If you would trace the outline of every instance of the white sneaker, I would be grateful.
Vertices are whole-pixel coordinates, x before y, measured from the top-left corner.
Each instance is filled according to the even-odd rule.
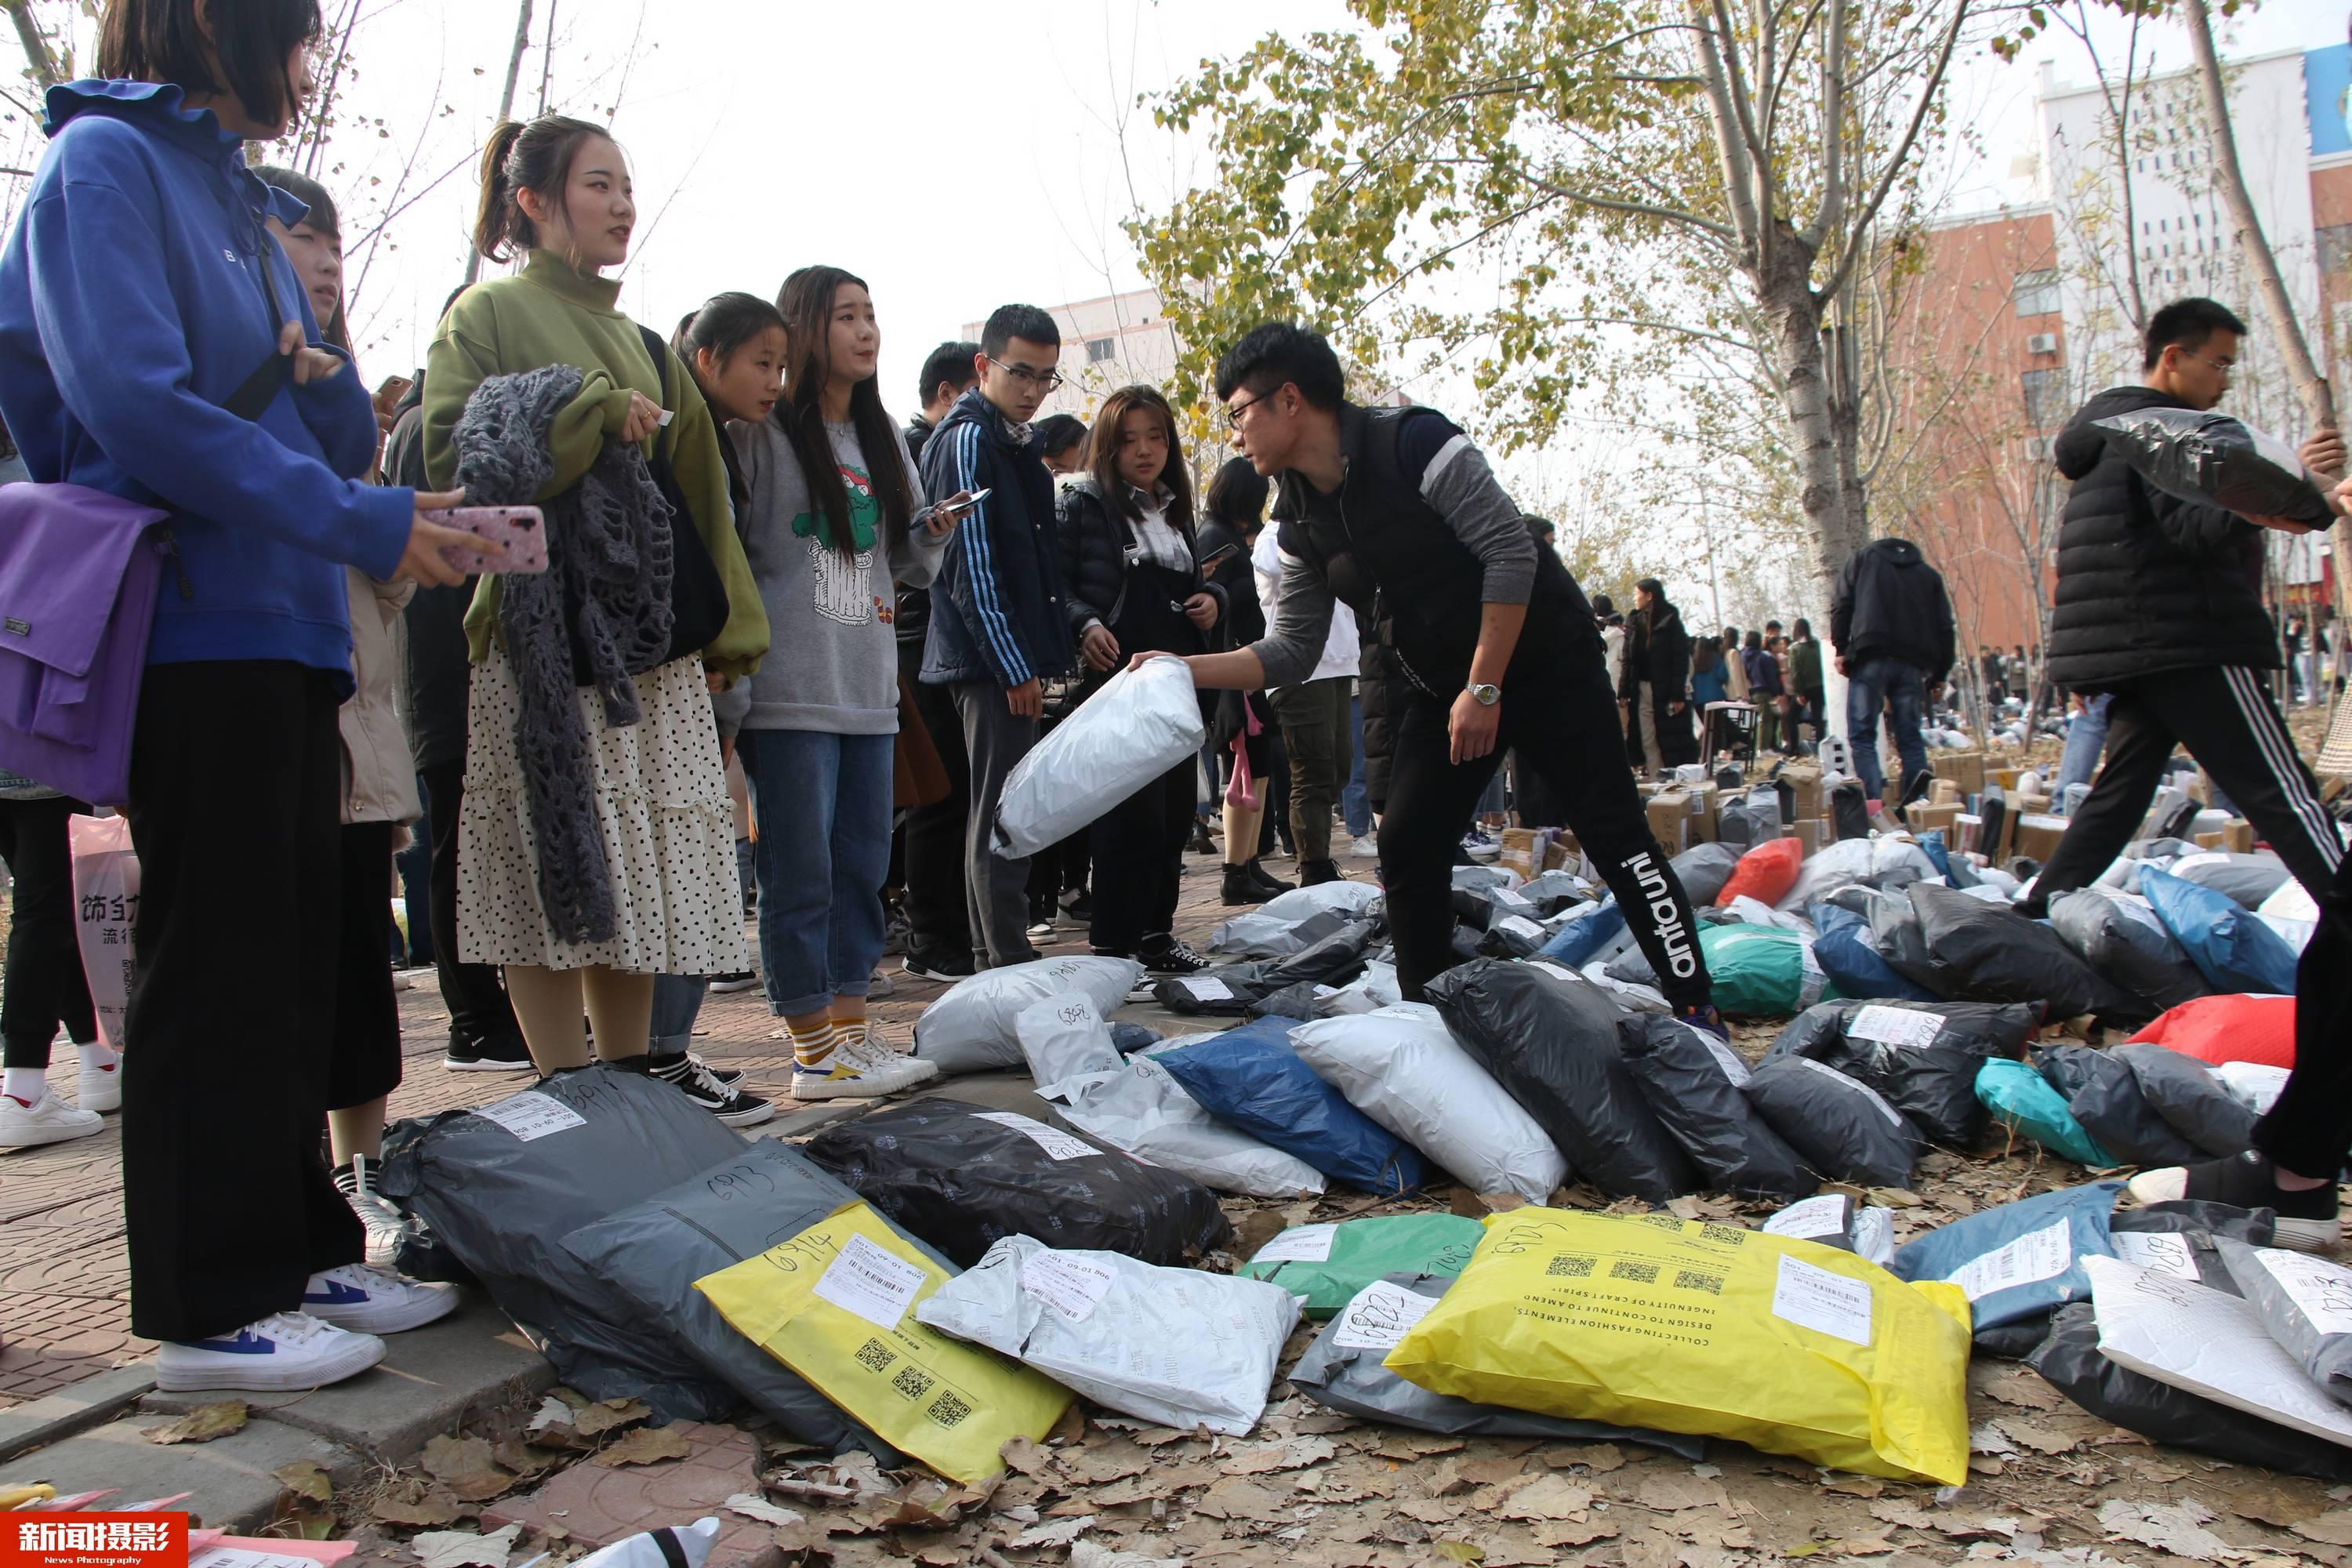
[[[837,1044],[828,1068],[795,1068],[791,1096],[796,1100],[821,1100],[843,1098],[874,1098],[902,1092],[938,1076],[938,1063],[869,1047],[856,1056]]]
[[[361,1221],[367,1237],[365,1258],[369,1264],[388,1268],[394,1265],[401,1243],[418,1233],[418,1226],[376,1190],[377,1162],[356,1154],[348,1165],[337,1167],[333,1173],[334,1183]]]
[[[1350,857],[1376,858],[1379,852],[1377,841],[1371,835],[1357,836],[1350,842],[1348,852]]]
[[[231,1389],[268,1392],[307,1389],[338,1383],[376,1364],[385,1354],[384,1342],[372,1334],[348,1331],[302,1311],[272,1315],[225,1337],[188,1342],[166,1342],[160,1347],[156,1365],[156,1387],[166,1392]]]
[[[459,1302],[451,1285],[423,1283],[368,1264],[346,1265],[312,1276],[305,1288],[302,1312],[334,1326],[367,1334],[390,1333],[415,1328],[446,1316]]]
[[[0,1093],[0,1148],[27,1148],[75,1140],[101,1132],[104,1120],[94,1110],[77,1107],[45,1089],[40,1098],[28,1105],[12,1096]]]
[[[881,969],[877,968],[872,973],[869,980],[868,997],[887,997],[895,994],[895,984]]]
[[[81,1047],[80,1065],[76,1099],[80,1109],[94,1112],[106,1113],[119,1110],[121,1104],[121,1056],[100,1047]]]

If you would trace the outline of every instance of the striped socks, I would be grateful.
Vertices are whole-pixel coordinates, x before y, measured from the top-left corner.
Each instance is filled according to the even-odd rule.
[[[803,1072],[829,1073],[834,1070],[838,1026],[830,1018],[809,1027],[789,1026],[797,1069]]]

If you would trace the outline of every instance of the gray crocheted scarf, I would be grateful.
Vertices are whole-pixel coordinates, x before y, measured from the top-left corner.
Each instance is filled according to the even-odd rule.
[[[536,854],[538,891],[551,931],[567,944],[608,941],[616,932],[616,905],[595,796],[596,758],[578,699],[583,685],[599,691],[608,729],[635,724],[640,717],[634,679],[666,661],[672,626],[673,538],[670,510],[637,445],[610,440],[579,483],[539,503],[545,515],[550,570],[541,574],[509,574],[503,579],[499,626],[520,697],[514,728]],[[577,396],[585,378],[578,368],[559,365],[485,380],[470,397],[453,431],[457,479],[472,506],[530,505],[554,473],[548,437],[558,414]]]

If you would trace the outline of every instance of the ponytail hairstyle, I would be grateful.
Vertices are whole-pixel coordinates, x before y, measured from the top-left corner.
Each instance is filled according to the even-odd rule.
[[[330,193],[310,176],[282,165],[257,164],[251,169],[264,183],[293,196],[309,209],[304,221],[310,226],[341,239],[339,211]],[[340,295],[332,319],[318,323],[322,341],[351,352],[346,310]]]
[[[480,197],[474,232],[475,248],[487,259],[503,262],[546,243],[535,224],[521,208],[517,194],[529,189],[555,209],[563,210],[570,173],[580,148],[593,138],[613,139],[606,128],[568,116],[544,115],[530,122],[502,121],[491,133],[482,157]]]
[[[1088,468],[1106,510],[1131,523],[1140,521],[1142,508],[1129,493],[1129,485],[1118,472],[1118,460],[1124,416],[1138,410],[1147,411],[1161,421],[1168,455],[1159,481],[1172,496],[1165,510],[1166,521],[1181,531],[1193,518],[1191,482],[1175,416],[1164,395],[1155,387],[1134,385],[1113,391],[1097,412],[1090,437]]]
[[[866,288],[864,280],[837,267],[812,265],[788,276],[775,301],[788,341],[784,393],[771,416],[790,439],[815,505],[830,520],[836,546],[846,555],[856,553],[847,489],[824,424],[822,395],[827,380],[831,319],[838,289],[845,283]],[[914,506],[896,426],[881,404],[877,379],[870,376],[854,384],[849,414],[883,519],[877,542],[887,552],[907,536]]]

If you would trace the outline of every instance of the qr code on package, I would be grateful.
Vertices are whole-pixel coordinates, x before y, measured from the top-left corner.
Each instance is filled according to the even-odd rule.
[[[1555,1257],[1547,1268],[1547,1275],[1550,1277],[1582,1278],[1591,1277],[1596,1260],[1592,1256],[1563,1254]]]
[[[1676,1272],[1673,1287],[1677,1289],[1700,1291],[1713,1295],[1720,1295],[1725,1277],[1720,1274],[1684,1269]]]
[[[920,1400],[928,1394],[935,1380],[912,1364],[903,1368],[892,1380],[893,1387],[910,1401]]]
[[[1621,1259],[1612,1265],[1609,1278],[1645,1284],[1655,1282],[1660,1268],[1655,1264]]]
[[[877,1373],[884,1372],[897,1358],[896,1353],[878,1340],[869,1338],[856,1353],[856,1359],[868,1370]]]
[[[927,1415],[940,1426],[952,1427],[958,1425],[971,1413],[971,1406],[951,1392],[945,1391],[928,1407]]]

